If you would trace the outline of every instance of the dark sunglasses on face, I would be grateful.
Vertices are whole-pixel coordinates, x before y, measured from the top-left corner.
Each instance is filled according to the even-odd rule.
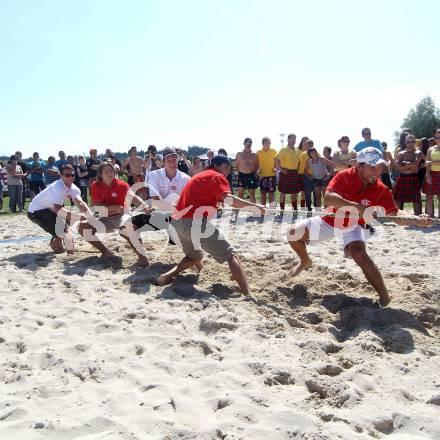
[[[68,177],[75,177],[75,174],[71,173],[64,173],[63,176]]]
[[[363,135],[371,135],[371,132],[364,132]]]

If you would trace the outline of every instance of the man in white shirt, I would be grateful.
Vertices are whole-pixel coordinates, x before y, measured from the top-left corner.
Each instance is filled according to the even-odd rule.
[[[52,235],[50,243],[51,248],[56,252],[63,252],[67,249],[68,254],[73,254],[73,237],[70,228],[66,225],[72,221],[72,212],[63,207],[66,198],[71,199],[81,212],[89,216],[93,216],[87,205],[82,199],[80,189],[73,182],[75,176],[75,172],[71,164],[65,165],[60,176],[61,178],[48,186],[38,194],[34,198],[29,206],[27,215],[30,220],[38,225],[44,230]]]
[[[186,183],[190,180],[190,176],[186,174],[178,169],[178,152],[173,148],[166,147],[163,152],[164,168],[158,169],[150,172],[146,183],[148,187],[152,206],[160,210],[172,212],[177,201]],[[167,229],[170,218],[170,214],[166,214],[156,211],[149,215],[142,215],[143,222],[142,226],[138,221],[137,227],[148,225],[144,230],[151,230],[152,227],[155,230]]]

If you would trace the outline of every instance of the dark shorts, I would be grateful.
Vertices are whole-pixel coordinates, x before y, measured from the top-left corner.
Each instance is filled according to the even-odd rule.
[[[132,217],[131,221],[136,228],[139,229],[145,226],[144,231],[156,230],[164,230],[168,229],[168,226],[171,221],[171,216],[162,214],[159,212],[155,212],[150,215],[146,214],[139,214]]]
[[[381,175],[381,181],[391,190],[392,190],[392,186],[391,177],[390,173],[385,173]]]
[[[303,187],[302,176],[295,171],[290,171],[287,173],[280,173],[279,177],[279,181],[278,188],[281,193],[288,194],[296,194],[302,191]]]
[[[258,186],[258,181],[257,177],[255,173],[248,173],[250,174],[243,173],[239,173],[238,176],[238,186],[239,188],[250,189],[256,189]]]
[[[56,230],[56,226],[57,216],[54,212],[49,209],[42,209],[44,210],[39,210],[32,213],[28,211],[27,216],[29,220],[30,220],[39,226],[45,231],[52,235],[53,237],[57,237]]]
[[[155,212],[150,215],[146,214],[139,214],[132,217],[131,221],[137,230],[141,229],[141,232],[153,231],[164,230],[168,230],[169,225],[171,221],[171,216],[163,214],[159,212]],[[169,242],[172,246],[175,244],[170,237]]]
[[[33,193],[34,191],[34,194],[39,194],[40,192],[46,188],[46,186],[45,182],[41,181],[32,181],[32,179],[29,183],[30,188]]]
[[[328,177],[324,179],[313,179],[313,186],[316,187],[324,187],[328,186],[329,180],[330,182],[330,177]]]
[[[276,176],[271,176],[269,177],[262,177],[260,181],[260,190],[263,192],[268,192],[272,193],[276,191]]]
[[[396,182],[393,192],[393,197],[395,201],[399,203],[406,202],[421,202],[421,186],[419,181],[418,174],[400,174]]]

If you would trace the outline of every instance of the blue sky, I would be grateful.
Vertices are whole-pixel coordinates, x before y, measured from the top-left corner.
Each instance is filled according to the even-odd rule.
[[[362,126],[371,126],[373,137],[391,142],[393,134],[410,108],[429,93],[440,107],[440,59],[438,55],[440,8],[438,1],[295,1],[199,1],[95,0],[68,2],[63,0],[15,1],[0,0],[0,154],[10,154],[20,147],[26,156],[37,150],[44,157],[62,148],[71,153],[81,153],[96,145],[101,152],[110,145],[116,152],[126,150],[132,145],[143,147],[153,143],[159,147],[196,145],[240,151],[244,137],[251,136],[257,149],[263,136],[271,136],[274,148],[280,146],[279,134],[292,132],[313,138],[318,146],[335,146],[338,138],[345,134],[357,142]]]

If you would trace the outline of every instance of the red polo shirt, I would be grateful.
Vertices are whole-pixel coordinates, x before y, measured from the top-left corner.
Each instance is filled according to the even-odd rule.
[[[332,191],[349,201],[358,203],[365,207],[374,206],[380,206],[384,208],[387,214],[397,212],[398,208],[394,201],[391,191],[384,185],[380,179],[377,179],[375,183],[370,185],[365,186],[358,174],[356,167],[352,167],[338,172],[329,183],[327,191]],[[353,224],[354,218],[350,219],[348,214],[343,222],[343,225],[336,225],[336,226],[345,228]],[[324,217],[323,220],[331,226],[335,227],[335,217]],[[357,221],[360,225],[365,224],[364,218]],[[332,212],[337,212],[333,208],[329,209]],[[342,220],[338,218],[338,223]]]
[[[91,196],[93,205],[98,204],[106,206],[117,205],[123,207],[125,206],[125,200],[129,189],[129,185],[125,182],[121,180],[114,178],[110,187],[101,181],[96,181],[91,184]]]
[[[180,195],[176,208],[177,211],[181,211],[181,213],[177,212],[172,215],[174,219],[182,218],[205,217],[212,217],[217,208],[217,204],[222,199],[224,195],[231,193],[228,181],[223,175],[212,169],[209,169],[196,175],[189,180]],[[198,211],[194,217],[195,211],[202,207],[208,207],[208,211]]]

